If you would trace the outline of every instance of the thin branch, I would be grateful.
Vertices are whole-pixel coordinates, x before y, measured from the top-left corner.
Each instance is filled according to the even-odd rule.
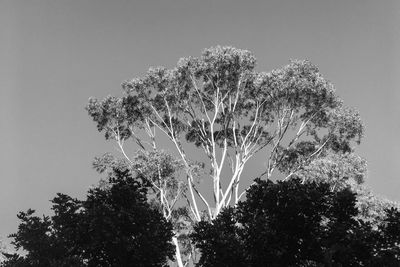
[[[211,123],[211,120],[207,112],[206,106],[203,100],[203,97],[200,92],[192,75],[190,75],[192,83],[195,89],[199,96],[199,98],[202,104],[204,111],[205,114],[209,122]]]
[[[276,160],[275,159],[271,166],[271,162],[270,162],[278,147],[280,143],[287,131],[289,125],[290,125],[294,112],[295,111],[291,110],[291,114],[289,120],[283,130],[282,129],[283,122],[286,115],[286,111],[284,111],[284,115],[282,117],[282,121],[281,123],[279,118],[278,123],[278,127],[279,125],[278,133],[279,131],[278,139],[274,146],[272,152],[271,150],[270,156],[268,160],[268,167],[267,178],[269,178],[271,176],[272,172],[274,169],[276,164]]]
[[[241,149],[242,149],[246,142],[248,137],[249,137],[253,129],[256,124],[258,116],[258,112],[259,108],[258,102],[257,105],[256,110],[255,117],[251,126],[248,132],[242,142]]]
[[[199,196],[203,202],[207,207],[210,217],[212,216],[211,208],[210,207],[208,203],[202,194],[197,190],[195,186],[193,186],[193,188],[195,191]]]
[[[189,190],[191,195],[192,201],[194,208],[194,210],[192,206],[191,204],[190,206],[192,211],[197,221],[200,221],[201,218],[200,215],[195,198],[192,185],[191,176],[190,178],[188,174],[187,178],[189,187]]]
[[[130,164],[132,164],[132,162],[125,152],[124,148],[123,147],[123,141],[121,141],[120,134],[118,129],[117,127],[117,131],[114,131],[113,129],[114,135],[115,133],[115,138],[120,149],[125,158],[129,161]]]

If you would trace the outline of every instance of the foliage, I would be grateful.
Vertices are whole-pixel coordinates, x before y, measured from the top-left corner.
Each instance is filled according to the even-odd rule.
[[[162,162],[157,160],[165,147],[165,138],[169,139],[174,147],[187,178],[177,180],[168,175],[153,175],[153,203],[162,210],[165,218],[175,223],[179,219],[170,217],[178,207],[175,202],[182,194],[188,203],[185,210],[191,213],[185,223],[190,231],[192,221],[200,221],[206,218],[215,219],[222,209],[238,203],[246,190],[239,185],[246,164],[257,154],[265,154],[265,169],[258,170],[257,176],[271,179],[274,175],[288,179],[295,174],[304,178],[312,176],[313,162],[323,158],[340,167],[343,155],[348,159],[355,159],[353,145],[360,143],[363,133],[363,126],[357,112],[345,106],[336,94],[332,84],[324,78],[316,66],[305,60],[295,60],[283,67],[267,72],[256,72],[256,58],[250,51],[219,46],[205,49],[200,57],[189,57],[180,59],[176,67],[169,69],[162,67],[150,68],[146,74],[121,83],[124,95],[120,97],[109,96],[102,100],[90,98],[86,109],[100,132],[104,133],[106,140],[114,140],[118,146],[124,159],[113,160],[108,154],[95,160],[94,167],[101,172],[117,166],[132,170],[143,169],[143,160],[140,168],[134,167],[140,153],[157,163],[151,166],[151,172],[160,168]],[[141,152],[132,157],[124,148],[128,140],[134,141]],[[364,177],[361,168],[345,169],[358,182],[362,182]],[[198,180],[211,180],[211,186],[205,190],[196,184]],[[185,264],[180,259],[180,246],[176,244],[176,259],[180,267]],[[200,151],[206,161],[199,164],[195,160]],[[175,228],[175,238],[181,236],[182,229]],[[168,185],[161,188],[157,182]]]
[[[309,180],[322,181],[330,183],[333,189],[342,189],[350,185],[358,185],[363,183],[367,174],[367,165],[365,160],[353,153],[345,153],[341,154],[331,153],[327,153],[327,154],[313,161],[297,173],[296,176],[305,180]]]
[[[17,217],[21,220],[17,233],[10,235],[14,240],[12,243],[16,249],[22,249],[28,252],[26,256],[20,256],[16,254],[6,254],[8,260],[4,262],[5,266],[45,266],[68,266],[73,265],[78,266],[82,266],[80,256],[73,251],[74,246],[70,239],[57,238],[60,233],[52,227],[53,223],[50,217],[46,216],[40,217],[34,215],[34,210],[30,209],[26,212],[20,212]],[[62,195],[58,195],[53,201],[57,201],[56,199],[65,197]],[[60,227],[55,221],[54,224],[55,228]],[[69,225],[67,221],[65,225]]]
[[[181,58],[174,69],[152,68],[142,77],[132,79],[123,83],[124,96],[120,98],[110,96],[101,101],[91,97],[87,106],[88,113],[96,123],[98,130],[104,132],[106,139],[114,139],[117,143],[126,159],[131,160],[124,150],[124,142],[128,139],[134,140],[142,150],[158,149],[162,139],[156,138],[156,132],[164,134],[172,142],[184,165],[187,175],[188,201],[194,217],[197,221],[201,220],[200,200],[206,206],[209,217],[215,218],[222,208],[237,203],[244,192],[240,192],[240,179],[245,164],[256,154],[262,151],[266,152],[266,169],[260,176],[272,177],[274,171],[279,170],[287,179],[315,160],[329,153],[353,153],[352,142],[359,143],[363,132],[363,127],[357,112],[344,106],[342,102],[335,94],[332,84],[323,77],[316,66],[307,61],[293,61],[288,65],[268,73],[255,71],[256,59],[251,52],[230,47],[217,46],[204,50],[201,57]],[[209,160],[204,166],[208,168],[212,185],[213,203],[206,199],[204,192],[197,190],[192,171],[194,159],[185,151],[186,144],[192,144],[202,150]],[[220,172],[230,164],[231,174],[225,182]]]
[[[17,233],[13,235],[16,247],[26,249],[27,255],[8,255],[7,265],[16,266],[162,266],[175,252],[175,260],[179,267],[188,266],[196,254],[191,237],[202,250],[199,266],[343,266],[389,265],[398,263],[399,247],[399,211],[371,198],[367,191],[359,194],[358,203],[349,186],[359,192],[366,175],[366,161],[354,153],[353,145],[361,143],[363,128],[358,112],[344,105],[331,84],[310,61],[294,59],[288,65],[268,72],[256,72],[256,59],[251,52],[230,47],[216,46],[205,50],[200,57],[181,58],[175,68],[151,68],[144,76],[123,82],[123,97],[109,96],[102,100],[90,98],[86,109],[105,139],[115,141],[124,157],[120,158],[108,153],[94,159],[93,166],[99,173],[108,173],[109,180],[90,190],[85,202],[60,194],[53,200],[54,217],[37,217],[32,210],[18,215],[22,222]],[[245,165],[257,154],[264,155],[264,169],[259,170],[257,183],[247,191],[239,186]],[[137,151],[131,156],[124,148],[129,139],[137,145]],[[211,180],[208,192],[198,185],[199,180]],[[176,153],[166,152],[165,139],[171,141]],[[275,176],[283,180],[277,183],[268,180]],[[199,150],[203,152],[201,159],[206,162],[198,162]],[[247,193],[246,202],[239,201]]]
[[[113,186],[108,190],[104,190],[95,188],[89,191],[87,199],[82,206],[84,210],[83,217],[81,222],[80,245],[83,250],[83,258],[88,259],[89,266],[127,266],[131,265],[140,266],[160,266],[164,264],[166,260],[166,256],[172,256],[172,246],[169,242],[172,237],[172,226],[166,222],[162,215],[157,211],[150,209],[146,198],[147,189],[125,171],[121,173],[117,172],[115,177],[110,177],[110,182]]]
[[[198,266],[220,266],[224,262],[224,266],[375,266],[379,264],[383,266],[397,266],[400,262],[400,244],[398,243],[400,231],[400,212],[394,209],[386,211],[386,218],[379,224],[379,228],[375,230],[371,224],[357,219],[358,212],[355,195],[347,188],[333,191],[329,183],[306,182],[302,183],[300,179],[293,179],[286,181],[273,182],[260,180],[249,189],[246,200],[238,204],[236,208],[227,208],[212,222],[201,221],[195,227],[195,232],[192,236],[197,246],[202,252]]]
[[[21,248],[27,253],[23,256],[17,255],[8,255],[8,259],[2,266],[152,266],[164,266],[168,258],[172,258],[173,252],[173,247],[170,241],[173,235],[171,224],[165,220],[160,212],[151,208],[147,201],[147,183],[131,176],[128,171],[116,171],[114,176],[109,176],[109,188],[96,188],[89,190],[86,200],[80,201],[63,194],[59,194],[52,200],[54,216],[41,218],[34,215],[34,211],[21,212],[18,217],[21,221],[17,233],[10,236],[14,238],[13,243],[17,249]]]
[[[153,150],[147,151],[143,150],[139,150],[131,159],[126,159],[117,158],[110,153],[106,153],[101,157],[96,157],[93,163],[93,167],[101,173],[105,172],[112,173],[115,169],[127,171],[131,172],[134,176],[139,177],[147,182],[147,200],[150,205],[158,210],[163,214],[164,218],[173,224],[174,228],[174,240],[179,241],[180,247],[175,248],[180,250],[182,263],[187,261],[193,249],[188,238],[189,233],[194,220],[187,208],[178,202],[182,199],[182,195],[186,194],[187,190],[186,184],[182,175],[182,170],[184,166],[181,160],[177,159],[164,151],[158,150]],[[108,187],[107,183],[102,181],[100,186]],[[195,174],[197,166],[193,164],[193,172]]]
[[[349,186],[356,193],[357,203],[356,205],[359,211],[358,218],[369,222],[375,227],[384,220],[386,214],[386,210],[393,207],[399,209],[400,207],[399,203],[394,202],[379,196],[375,194],[369,189],[363,183],[367,175],[367,164],[365,160],[353,153],[345,153],[341,154],[331,153],[326,153],[326,154],[315,160],[297,172],[295,175],[303,180],[314,181],[321,181],[329,183],[331,186],[332,190],[340,190]]]
[[[353,191],[357,192],[357,205],[359,212],[358,217],[363,220],[371,223],[375,228],[379,224],[385,219],[386,215],[386,211],[392,209],[392,208],[400,210],[400,204],[396,202],[392,201],[373,193],[370,189],[362,185],[353,186]]]

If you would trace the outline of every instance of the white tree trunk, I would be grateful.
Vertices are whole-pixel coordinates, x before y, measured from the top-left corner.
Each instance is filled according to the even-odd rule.
[[[183,263],[182,262],[180,251],[180,250],[177,238],[175,235],[172,239],[173,242],[175,246],[175,257],[179,267],[184,267]]]

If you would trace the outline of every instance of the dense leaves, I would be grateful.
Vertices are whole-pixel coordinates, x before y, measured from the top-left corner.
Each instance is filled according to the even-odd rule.
[[[172,226],[166,222],[162,215],[158,211],[150,209],[146,196],[147,190],[126,172],[121,173],[117,173],[116,177],[112,177],[110,181],[112,185],[109,190],[105,190],[96,188],[89,191],[87,199],[83,204],[84,213],[81,226],[82,230],[80,244],[83,250],[83,258],[88,259],[89,266],[161,266],[166,260],[166,256],[171,256],[173,251],[172,246],[169,242],[172,237]]]
[[[52,200],[54,216],[41,218],[34,215],[34,211],[21,212],[18,217],[21,221],[17,233],[10,236],[14,238],[14,244],[17,249],[22,248],[27,254],[23,256],[17,255],[8,255],[8,259],[2,266],[38,266],[42,267],[71,266],[165,266],[168,258],[172,258],[174,250],[170,242],[173,235],[171,224],[165,220],[160,212],[151,208],[147,201],[147,186],[145,182],[131,176],[128,171],[116,171],[114,175],[109,178],[109,186],[105,188],[94,188],[88,191],[87,200],[79,201],[63,194],[59,194]]]
[[[367,165],[365,159],[364,159],[353,153],[345,153],[341,154],[331,153],[327,153],[322,157],[316,159],[306,166],[301,169],[296,175],[304,180],[322,181],[330,183],[333,188],[343,189],[345,187],[351,185],[359,185],[363,183],[367,174]]]
[[[386,211],[386,218],[380,223],[378,228],[373,228],[371,224],[357,219],[358,211],[356,204],[355,194],[347,188],[334,191],[328,183],[307,182],[303,184],[300,179],[292,179],[285,182],[259,181],[249,189],[246,201],[240,202],[236,208],[227,208],[212,222],[200,222],[195,228],[195,232],[192,236],[202,253],[198,266],[375,266],[380,263],[384,266],[398,266],[400,262],[400,244],[398,243],[400,231],[400,214],[398,210],[392,209]]]
[[[50,217],[44,216],[42,218],[34,215],[34,211],[30,209],[26,212],[19,212],[18,217],[21,221],[17,233],[10,235],[14,239],[13,243],[17,249],[23,248],[27,253],[24,257],[17,254],[5,254],[7,260],[1,264],[4,266],[19,266],[23,267],[30,266],[42,266],[46,267],[59,266],[83,266],[79,253],[74,250],[75,245],[68,236],[65,240],[65,235],[58,232],[52,227],[53,223]],[[59,224],[54,228],[60,228]],[[65,222],[66,227],[69,222]]]

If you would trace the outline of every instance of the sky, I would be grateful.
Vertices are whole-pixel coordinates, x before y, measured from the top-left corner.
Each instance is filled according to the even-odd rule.
[[[112,1],[92,0],[73,1],[49,0],[24,1],[16,0],[1,0],[0,6],[0,238],[17,231],[17,212],[33,208],[40,214],[50,214],[50,201],[59,191],[82,199],[90,185],[98,183],[99,175],[90,167],[94,157],[116,149],[111,143],[107,143],[97,130],[84,108],[90,95],[101,99],[108,95],[121,95],[120,84],[125,80],[143,75],[150,66],[173,67],[180,57],[200,56],[202,50],[217,45],[228,45],[252,51],[258,60],[257,71],[268,71],[286,65],[290,59],[307,59],[319,66],[321,73],[335,85],[336,91],[346,105],[357,108],[366,127],[364,139],[356,151],[368,161],[368,177],[366,183],[375,193],[400,202],[400,178],[396,167],[400,162],[400,144],[398,136],[400,128],[400,88],[400,1],[350,0],[325,1],[321,0],[261,0],[257,1],[217,0],[159,0],[116,0]]]

